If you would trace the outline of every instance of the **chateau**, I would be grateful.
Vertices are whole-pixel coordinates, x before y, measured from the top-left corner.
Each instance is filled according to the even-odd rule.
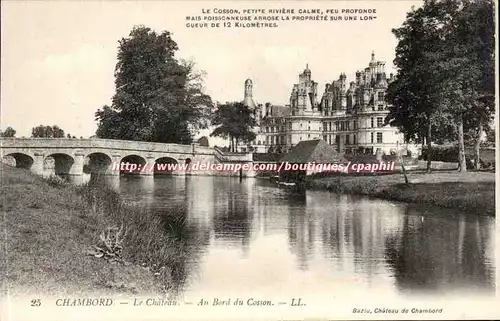
[[[385,100],[385,93],[389,84],[393,79],[393,74],[387,77],[385,71],[385,62],[376,60],[373,52],[368,67],[356,72],[356,79],[347,84],[346,74],[341,73],[338,80],[326,85],[321,97],[318,92],[318,83],[312,80],[311,71],[307,65],[304,71],[300,74],[298,83],[294,85],[290,96],[289,105],[283,106],[272,105],[268,103],[256,105],[252,96],[253,83],[249,78],[245,82],[245,89],[244,104],[253,110],[258,124],[255,129],[256,137],[252,144],[238,147],[239,151],[253,150],[260,153],[273,152],[287,152],[301,141],[319,138],[336,147],[337,151],[341,151],[347,154],[368,153],[374,153],[378,150],[383,153],[394,153],[399,145],[399,149],[404,153],[411,147],[404,143],[404,138],[396,128],[385,124],[385,118],[389,112],[388,105]],[[417,152],[412,147],[411,152]]]

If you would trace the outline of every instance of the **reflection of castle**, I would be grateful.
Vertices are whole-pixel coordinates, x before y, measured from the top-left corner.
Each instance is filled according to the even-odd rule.
[[[337,80],[325,85],[325,90],[322,96],[318,101],[318,83],[313,81],[311,77],[311,71],[307,65],[305,70],[299,76],[299,83],[294,85],[290,97],[290,104],[285,106],[276,106],[268,103],[256,105],[252,96],[252,82],[249,78],[245,82],[245,91],[244,104],[253,110],[258,123],[256,130],[257,138],[250,144],[257,152],[280,151],[287,151],[302,141],[320,138],[341,150],[348,153],[373,153],[378,149],[386,153],[396,150],[398,140],[403,145],[404,138],[395,128],[385,124],[385,118],[389,112],[385,97],[388,84],[392,79],[392,74],[387,78],[385,72],[385,62],[377,61],[373,52],[368,67],[361,71],[356,72],[356,81],[351,82],[347,85],[346,75],[342,72]],[[240,146],[240,150],[245,150],[248,146]]]

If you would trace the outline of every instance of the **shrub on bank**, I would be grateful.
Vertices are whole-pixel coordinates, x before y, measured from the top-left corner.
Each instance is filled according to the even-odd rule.
[[[430,153],[432,161],[451,162],[458,162],[458,157],[459,151],[458,146],[433,146]],[[494,150],[480,150],[480,160],[481,168],[486,168],[494,166],[494,156],[492,157],[490,156],[494,154]],[[471,148],[465,148],[467,169],[474,169],[474,161],[475,157],[474,152]],[[420,157],[421,160],[427,160],[429,153],[426,145],[422,150],[422,154]]]
[[[62,188],[67,187],[69,184],[66,180],[60,177],[55,175],[50,175],[52,176],[45,177],[44,179],[51,187]]]

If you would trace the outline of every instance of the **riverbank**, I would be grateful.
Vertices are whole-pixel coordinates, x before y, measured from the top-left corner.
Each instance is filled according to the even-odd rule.
[[[495,215],[495,172],[474,172],[462,173],[455,171],[437,171],[429,173],[418,171],[408,173],[409,185],[404,184],[404,176],[400,173],[396,174],[373,176],[336,176],[316,178],[308,178],[306,182],[307,188],[316,189],[324,189],[340,193],[359,194],[389,200],[393,200],[421,204],[425,204],[458,209],[480,215]]]
[[[153,259],[147,260],[153,253],[136,253],[145,247],[145,242],[150,241],[147,237],[157,237],[163,226],[151,226],[156,222],[141,210],[124,206],[108,190],[90,186],[78,187],[37,177],[26,171],[1,164],[0,208],[3,214],[0,229],[5,232],[5,245],[2,249],[0,268],[4,272],[4,280],[10,293],[24,295],[28,293],[49,294],[105,294],[128,293],[155,294],[163,292],[165,283],[158,280],[160,273],[153,273],[152,268]],[[120,226],[124,232],[113,245],[118,245],[116,253],[109,253],[105,246],[116,234],[106,232],[111,228]],[[155,242],[150,242],[153,247],[166,239],[166,235]],[[152,219],[151,225],[144,224],[146,219]],[[121,217],[125,212],[129,214],[128,218]],[[140,228],[147,234],[141,237]],[[173,250],[168,249],[171,256],[175,254]],[[115,204],[114,209],[110,208],[111,203]],[[130,224],[137,224],[136,229]],[[170,241],[163,246],[170,246]]]

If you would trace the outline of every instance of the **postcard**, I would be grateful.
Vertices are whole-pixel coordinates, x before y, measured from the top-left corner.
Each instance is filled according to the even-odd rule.
[[[492,319],[500,317],[497,292],[499,230],[496,223],[498,164],[498,71],[497,2],[492,0],[268,1],[18,1],[2,1],[1,19],[0,208],[1,215],[0,314],[2,320],[271,320]]]

